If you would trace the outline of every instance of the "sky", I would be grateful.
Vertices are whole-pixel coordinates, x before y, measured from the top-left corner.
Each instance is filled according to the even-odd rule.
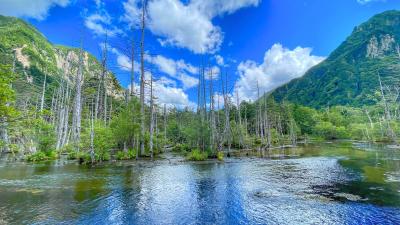
[[[146,14],[145,49],[146,53],[145,62],[147,75],[152,74],[155,79],[155,94],[159,103],[180,107],[194,107],[197,100],[198,75],[202,66],[207,67],[207,71],[212,71],[213,75],[206,78],[213,79],[217,97],[221,86],[220,78],[228,79],[228,85],[234,96],[238,95],[241,100],[254,101],[257,97],[257,83],[261,93],[268,92],[294,78],[300,77],[310,68],[323,60],[350,35],[354,27],[366,21],[375,14],[394,9],[400,10],[400,0],[148,0]],[[128,87],[130,83],[130,47],[133,42],[136,50],[134,55],[137,84],[139,75],[139,55],[141,0],[0,0],[0,14],[19,17],[34,25],[51,43],[78,47],[81,39],[85,49],[100,59],[101,45],[107,37],[108,49],[108,69],[113,71],[123,87]]]

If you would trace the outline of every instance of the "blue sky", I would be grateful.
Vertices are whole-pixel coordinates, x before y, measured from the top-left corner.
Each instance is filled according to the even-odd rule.
[[[232,92],[238,92],[241,99],[254,100],[256,96],[256,85],[258,81],[262,92],[270,90],[292,79],[300,76],[311,67],[318,63],[326,57],[352,32],[353,28],[377,13],[393,9],[400,9],[400,1],[394,0],[223,0],[149,0],[147,12],[148,19],[145,48],[147,53],[146,64],[148,71],[158,78],[156,89],[160,102],[180,106],[192,105],[196,100],[196,88],[198,69],[203,61],[215,73],[214,77],[227,73]],[[0,14],[20,17],[31,23],[53,43],[77,47],[83,34],[85,49],[99,58],[100,43],[104,41],[106,30],[109,37],[109,69],[113,71],[125,88],[129,83],[129,56],[124,51],[133,36],[137,46],[140,34],[138,30],[131,31],[131,27],[137,27],[141,6],[139,0],[81,0],[43,0],[39,1],[25,0],[0,0]],[[139,57],[135,55],[135,61],[139,61]]]

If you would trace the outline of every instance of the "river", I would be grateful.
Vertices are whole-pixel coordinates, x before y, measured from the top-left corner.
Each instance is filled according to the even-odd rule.
[[[346,142],[305,144],[296,148],[259,152],[237,154],[221,162],[213,161],[199,162],[187,162],[168,152],[167,158],[154,161],[130,161],[105,163],[94,167],[87,166],[64,160],[40,163],[11,162],[3,158],[0,162],[0,224],[297,224],[400,224],[400,150],[386,148],[378,145]]]

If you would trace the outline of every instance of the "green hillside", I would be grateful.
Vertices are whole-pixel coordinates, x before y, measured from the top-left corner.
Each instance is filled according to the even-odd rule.
[[[383,83],[392,83],[398,81],[400,77],[400,56],[398,52],[400,40],[400,11],[388,11],[381,14],[376,15],[366,22],[355,28],[351,35],[324,61],[312,68],[302,77],[294,80],[278,88],[271,93],[274,98],[278,101],[287,100],[291,102],[313,107],[318,108],[335,105],[346,105],[359,107],[365,105],[373,105],[379,101],[379,96],[376,94],[379,89],[379,74]]]
[[[15,70],[17,77],[13,83],[13,87],[16,91],[18,103],[35,103],[41,91],[44,78],[47,73],[47,88],[46,93],[47,103],[49,104],[54,89],[58,87],[60,83],[67,83],[73,86],[77,72],[79,56],[79,49],[56,45],[51,43],[36,29],[22,20],[12,17],[0,16],[0,63],[7,65],[13,65],[15,61]],[[89,94],[93,91],[94,84],[101,74],[101,66],[97,59],[89,53],[85,52],[84,57],[84,91]],[[109,95],[115,98],[121,98],[123,95],[123,90],[112,73],[108,71],[107,86]]]

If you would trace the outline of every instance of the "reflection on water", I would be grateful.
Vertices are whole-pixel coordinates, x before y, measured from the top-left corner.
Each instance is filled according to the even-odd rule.
[[[246,224],[369,224],[400,224],[400,150],[386,149],[382,146],[346,143],[333,143],[331,144],[315,144],[289,149],[282,149],[266,152],[250,152],[248,157],[233,157],[220,164],[214,161],[198,163],[162,160],[154,162],[126,162],[115,164],[105,164],[92,168],[63,161],[35,164],[2,161],[0,165],[0,224],[60,224]]]

